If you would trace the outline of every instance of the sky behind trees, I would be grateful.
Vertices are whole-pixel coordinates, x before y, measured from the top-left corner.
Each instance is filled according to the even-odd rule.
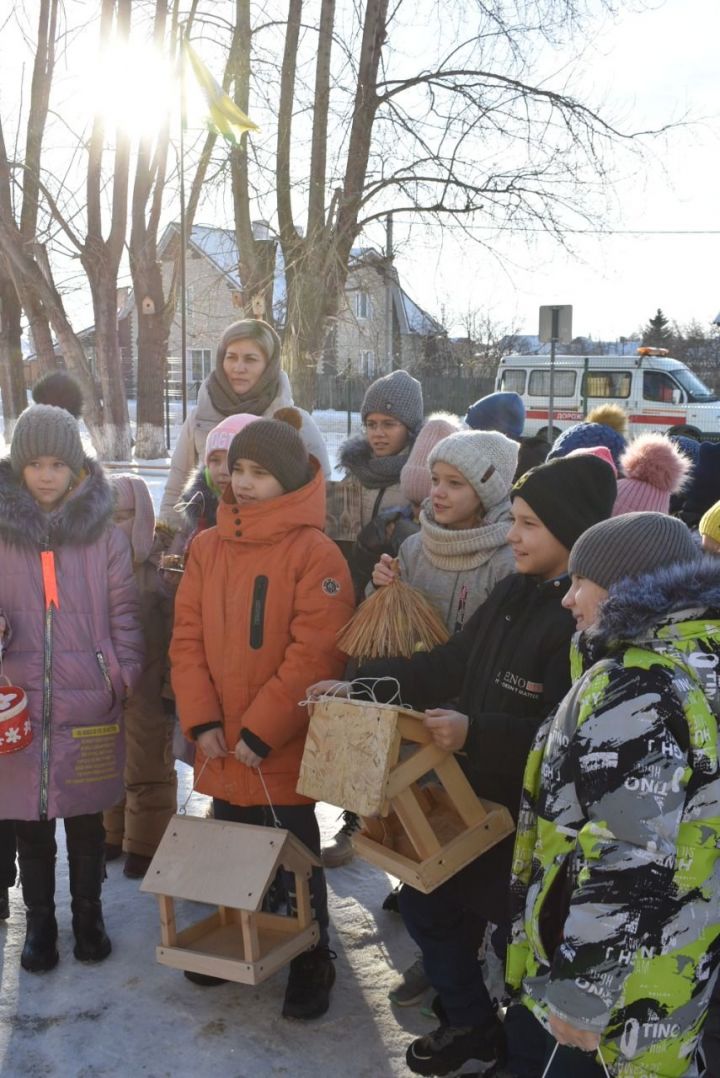
[[[670,318],[684,324],[694,318],[706,325],[720,312],[720,60],[720,7],[715,0],[665,0],[638,10],[638,5],[620,4],[627,11],[588,44],[583,58],[585,95],[605,102],[609,112],[631,129],[653,128],[687,119],[688,126],[657,139],[646,159],[631,161],[613,191],[614,215],[606,224],[612,235],[567,236],[573,252],[565,253],[543,235],[480,233],[490,250],[475,249],[463,237],[444,236],[442,244],[418,227],[398,256],[398,268],[407,288],[418,302],[437,314],[441,302],[450,313],[475,308],[487,310],[497,322],[522,332],[537,333],[537,309],[540,304],[567,303],[574,305],[574,333],[612,340],[640,328],[659,306]],[[648,233],[670,231],[681,234],[623,234],[625,229]]]

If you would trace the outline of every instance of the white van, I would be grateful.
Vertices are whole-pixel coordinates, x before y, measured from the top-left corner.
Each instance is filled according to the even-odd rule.
[[[703,440],[718,440],[720,436],[720,398],[682,363],[669,357],[665,350],[641,347],[635,356],[578,356],[556,355],[553,391],[553,435],[582,420],[596,406],[609,403],[619,405],[627,411],[630,434],[635,435],[650,430],[685,435]],[[550,377],[550,357],[546,355],[509,355],[500,360],[495,389],[516,392],[522,397],[526,410],[525,434],[547,435]]]

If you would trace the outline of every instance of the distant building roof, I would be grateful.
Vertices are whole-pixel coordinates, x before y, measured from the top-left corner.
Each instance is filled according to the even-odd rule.
[[[192,228],[188,243],[209,260],[225,278],[233,289],[242,290],[242,283],[237,271],[239,256],[234,230],[195,224]],[[426,336],[444,333],[444,327],[412,300],[398,282],[396,272],[392,268],[394,307],[401,333],[416,334]],[[278,322],[283,323],[287,299],[284,260],[279,243],[276,252],[275,275],[273,286],[273,311]],[[380,273],[385,271],[385,256],[374,247],[352,247],[350,258],[350,269],[357,268],[363,262]],[[165,231],[159,245],[160,253],[165,250],[170,240],[179,234],[179,226],[171,223]],[[258,225],[267,233],[267,226],[261,221]]]

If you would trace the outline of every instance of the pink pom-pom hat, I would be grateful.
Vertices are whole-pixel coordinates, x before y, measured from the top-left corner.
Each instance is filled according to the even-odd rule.
[[[669,514],[671,496],[681,490],[691,469],[691,463],[667,436],[650,432],[635,439],[623,454],[620,463],[624,477],[618,481],[618,492],[612,515],[617,516],[634,511],[651,511]]]

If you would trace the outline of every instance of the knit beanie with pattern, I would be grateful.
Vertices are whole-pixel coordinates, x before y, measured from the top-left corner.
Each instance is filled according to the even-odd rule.
[[[648,512],[632,512],[598,523],[583,533],[572,548],[569,561],[569,573],[584,577],[608,590],[617,582],[625,578],[635,578],[662,568],[695,561],[702,556],[687,527],[683,522],[664,513]]]
[[[461,431],[441,440],[430,453],[429,462],[431,469],[436,462],[444,462],[461,473],[476,492],[486,512],[509,498],[518,458],[518,444],[501,433],[493,431]]]
[[[153,547],[155,527],[155,515],[153,502],[147,483],[139,476],[132,474],[115,474],[108,477],[115,496],[115,513],[132,514],[128,519],[114,521],[125,533],[131,542],[134,562],[139,565],[147,560]]]
[[[235,462],[240,459],[251,460],[274,476],[287,494],[307,484],[312,476],[307,448],[298,432],[302,424],[302,418],[295,408],[283,408],[278,410],[272,419],[259,419],[248,425],[232,439],[228,452],[228,471],[232,473]]]
[[[525,407],[521,398],[517,393],[510,391],[498,391],[481,398],[469,407],[465,419],[467,426],[474,430],[495,431],[517,440],[522,436],[525,422]]]
[[[617,492],[617,484],[612,468],[604,461],[593,455],[580,455],[572,457],[562,457],[545,463],[529,471],[516,482],[511,491],[511,498],[522,497],[546,527],[569,552],[583,531],[600,521],[610,517]]]
[[[592,422],[582,422],[569,427],[558,435],[548,455],[548,460],[565,457],[573,450],[580,448],[587,448],[605,445],[612,454],[617,469],[620,470],[620,457],[628,445],[622,434],[612,427],[602,423]]]
[[[11,467],[17,476],[21,475],[26,465],[42,456],[54,457],[67,465],[75,476],[81,472],[86,455],[81,439],[77,421],[69,412],[62,408],[51,405],[35,404],[26,409],[18,418],[13,433],[10,450]]]
[[[227,417],[211,430],[207,437],[205,449],[205,463],[207,464],[211,454],[216,451],[227,451],[235,435],[241,431],[250,423],[258,420],[258,416],[245,413],[239,413]]]
[[[421,383],[403,370],[396,370],[391,373],[378,379],[369,386],[361,406],[361,417],[363,424],[369,415],[375,413],[393,417],[405,425],[412,434],[417,433],[423,422],[423,397]]]
[[[448,413],[432,415],[425,422],[413,445],[407,460],[400,473],[400,485],[403,496],[410,503],[420,504],[430,495],[431,481],[428,460],[430,452],[439,442],[460,430],[459,420]]]

